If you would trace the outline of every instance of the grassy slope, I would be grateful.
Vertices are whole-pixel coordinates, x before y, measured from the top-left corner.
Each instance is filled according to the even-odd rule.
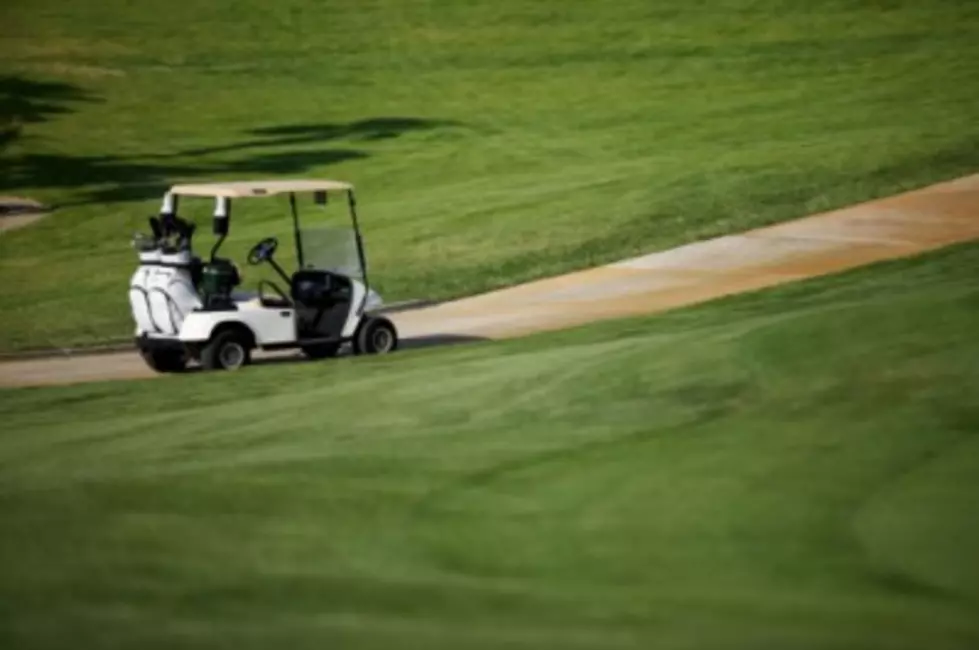
[[[194,376],[69,388],[0,392],[0,628],[15,647],[267,648],[271,647],[568,648],[974,648],[979,641],[979,503],[979,407],[974,398],[979,390],[979,292],[974,281],[979,246],[971,245],[914,260],[719,302],[655,318],[619,322],[516,341],[419,352],[389,358],[257,368],[232,376]]]
[[[443,296],[466,293],[878,196],[971,171],[979,165],[979,125],[974,118],[979,89],[979,5],[970,1],[819,2],[771,0],[692,3],[685,0],[416,2],[376,0],[355,3],[239,0],[172,0],[166,7],[123,0],[12,0],[0,8],[1,114],[23,126],[0,131],[0,192],[32,195],[66,207],[38,227],[0,237],[0,349],[89,341],[130,331],[124,288],[134,260],[126,242],[170,181],[211,178],[309,175],[346,177],[360,185],[371,258],[381,287],[390,298]],[[266,205],[238,218],[234,232],[239,248],[286,226]]]

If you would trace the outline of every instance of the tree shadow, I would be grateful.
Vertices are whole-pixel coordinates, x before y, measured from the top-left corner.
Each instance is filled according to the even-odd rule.
[[[71,190],[85,188],[74,201],[60,203],[51,207],[56,208],[99,202],[108,202],[143,199],[161,193],[156,190],[166,184],[166,179],[173,176],[197,174],[198,170],[190,166],[180,165],[165,165],[141,163],[112,156],[79,156],[56,154],[25,154],[7,163],[0,179],[0,191],[29,187],[33,188]]]
[[[331,149],[327,150],[287,152],[267,154],[236,160],[220,166],[221,171],[246,174],[251,173],[271,173],[282,174],[302,172],[316,166],[322,166],[335,164],[352,160],[367,158],[368,154],[362,151],[349,149]]]
[[[4,125],[0,127],[0,152],[20,137],[20,126]]]
[[[79,156],[48,154],[34,154],[22,156],[8,165],[0,180],[0,191],[26,187],[67,190],[85,188],[75,200],[62,202],[51,207],[62,208],[97,203],[109,203],[143,200],[158,197],[172,184],[196,179],[213,174],[224,173],[247,175],[297,174],[313,168],[368,157],[365,152],[343,149],[275,153],[208,165],[162,164],[110,156]]]
[[[41,123],[58,116],[73,112],[71,105],[80,102],[92,102],[100,100],[78,86],[62,82],[52,82],[38,81],[14,75],[0,76],[0,152],[21,137],[23,125]]]
[[[174,154],[175,157],[195,155],[206,155],[236,151],[247,149],[303,145],[345,139],[368,141],[396,138],[408,132],[434,129],[444,127],[458,126],[457,122],[451,121],[404,117],[378,117],[341,124],[302,124],[251,129],[245,133],[251,138],[241,142],[211,147],[187,149]]]
[[[407,132],[454,126],[455,122],[407,117],[378,117],[339,124],[299,124],[254,128],[244,132],[244,140],[214,147],[190,149],[159,155],[126,157],[105,155],[93,156],[62,154],[28,154],[0,160],[0,191],[30,188],[71,192],[72,198],[51,207],[60,208],[91,204],[146,200],[160,196],[170,185],[180,182],[192,182],[222,174],[246,175],[299,175],[316,168],[369,157],[370,152],[362,148],[328,147],[321,146],[339,140],[353,140],[365,143],[397,137]],[[83,91],[67,84],[42,84],[20,80],[7,80],[7,110],[19,120],[40,120],[69,111],[54,100],[67,101],[90,99]],[[16,132],[0,131],[0,143],[19,136],[19,126]],[[32,96],[14,97],[22,88],[35,92]],[[211,160],[195,159],[215,155]],[[230,158],[220,154],[240,154]],[[322,145],[311,150],[310,145]]]

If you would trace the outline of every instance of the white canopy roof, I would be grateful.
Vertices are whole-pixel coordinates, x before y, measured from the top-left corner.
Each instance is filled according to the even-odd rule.
[[[270,180],[266,181],[253,181],[176,185],[170,188],[169,192],[173,195],[235,198],[268,196],[285,193],[296,193],[320,191],[348,191],[353,189],[352,185],[341,181],[325,180]]]

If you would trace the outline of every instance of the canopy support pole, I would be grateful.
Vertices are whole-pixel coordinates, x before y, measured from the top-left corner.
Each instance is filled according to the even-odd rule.
[[[289,197],[291,211],[292,215],[294,232],[295,243],[297,252],[298,269],[304,268],[304,259],[302,241],[295,193],[290,192]]]
[[[363,313],[370,290],[366,257],[365,258],[363,243],[358,221],[356,207],[356,199],[353,189],[347,190],[348,203],[350,214],[354,227],[357,250],[363,276],[365,291],[358,312]]]

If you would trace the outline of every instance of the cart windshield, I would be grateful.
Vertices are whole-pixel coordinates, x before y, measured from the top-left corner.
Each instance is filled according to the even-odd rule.
[[[355,232],[352,227],[315,227],[313,228],[303,228],[301,232],[304,263],[304,268],[324,270],[363,280],[363,271],[358,253]]]

